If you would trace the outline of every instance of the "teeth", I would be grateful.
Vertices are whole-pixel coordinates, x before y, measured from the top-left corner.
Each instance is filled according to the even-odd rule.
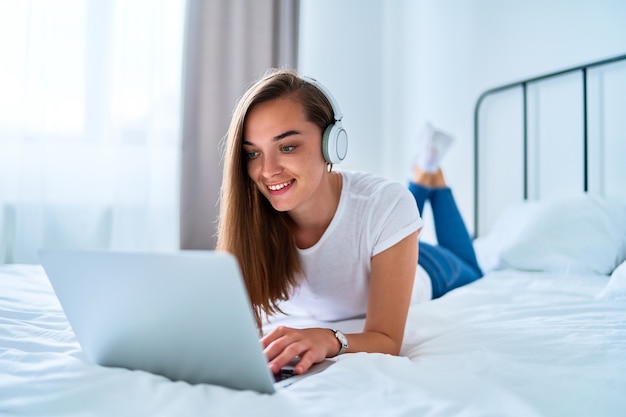
[[[290,185],[292,181],[291,180],[280,184],[272,185],[268,185],[268,188],[273,191],[277,191],[282,189],[287,186]]]

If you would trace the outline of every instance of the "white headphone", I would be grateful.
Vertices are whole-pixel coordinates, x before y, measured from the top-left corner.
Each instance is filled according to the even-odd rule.
[[[330,164],[335,164],[339,163],[346,157],[348,145],[348,139],[347,134],[342,125],[342,120],[343,116],[334,98],[328,89],[316,80],[309,77],[301,77],[307,82],[311,84],[321,91],[331,104],[334,115],[333,116],[335,121],[324,130],[322,137],[322,150],[325,161]]]

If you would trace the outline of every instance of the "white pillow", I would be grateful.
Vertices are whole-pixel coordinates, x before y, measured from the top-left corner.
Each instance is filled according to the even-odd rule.
[[[622,262],[626,259],[626,204],[622,201],[584,194],[583,196],[547,202],[524,202],[506,209],[495,223],[492,231],[484,237],[476,239],[475,244],[478,261],[484,272],[501,269],[511,269],[565,273],[596,274],[609,275]]]
[[[626,260],[616,268],[613,272],[609,281],[602,291],[599,295],[599,298],[608,298],[612,299],[621,298],[626,298]]]

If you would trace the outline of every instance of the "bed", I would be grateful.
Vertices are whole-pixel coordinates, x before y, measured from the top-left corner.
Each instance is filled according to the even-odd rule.
[[[476,250],[487,275],[476,282],[453,291],[436,300],[411,306],[401,357],[362,353],[341,355],[334,365],[271,396],[209,385],[192,385],[140,371],[100,367],[87,363],[42,268],[38,265],[10,264],[0,265],[0,416],[243,416],[306,415],[373,416],[624,416],[626,409],[626,195],[589,186],[547,199],[525,181],[514,180],[525,191],[503,204],[501,197],[490,203],[491,194],[479,178],[485,178],[482,161],[477,176]],[[333,324],[344,331],[359,330],[363,320],[352,320]],[[477,144],[485,145],[483,131],[477,128]],[[606,178],[603,183],[622,180]]]

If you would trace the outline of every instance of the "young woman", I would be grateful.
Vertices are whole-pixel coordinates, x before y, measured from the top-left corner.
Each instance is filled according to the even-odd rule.
[[[259,328],[263,322],[283,313],[328,322],[366,316],[363,331],[347,335],[327,327],[295,328],[279,326],[261,338],[271,371],[276,372],[295,358],[301,358],[294,370],[302,374],[313,364],[345,352],[377,352],[397,355],[400,351],[417,268],[418,252],[418,234],[422,224],[415,198],[404,186],[364,173],[334,172],[323,151],[325,131],[336,123],[334,101],[325,89],[289,70],[272,70],[253,85],[240,100],[235,110],[226,140],[225,157],[218,232],[218,249],[231,252],[238,258]],[[424,173],[426,177],[439,175]]]

